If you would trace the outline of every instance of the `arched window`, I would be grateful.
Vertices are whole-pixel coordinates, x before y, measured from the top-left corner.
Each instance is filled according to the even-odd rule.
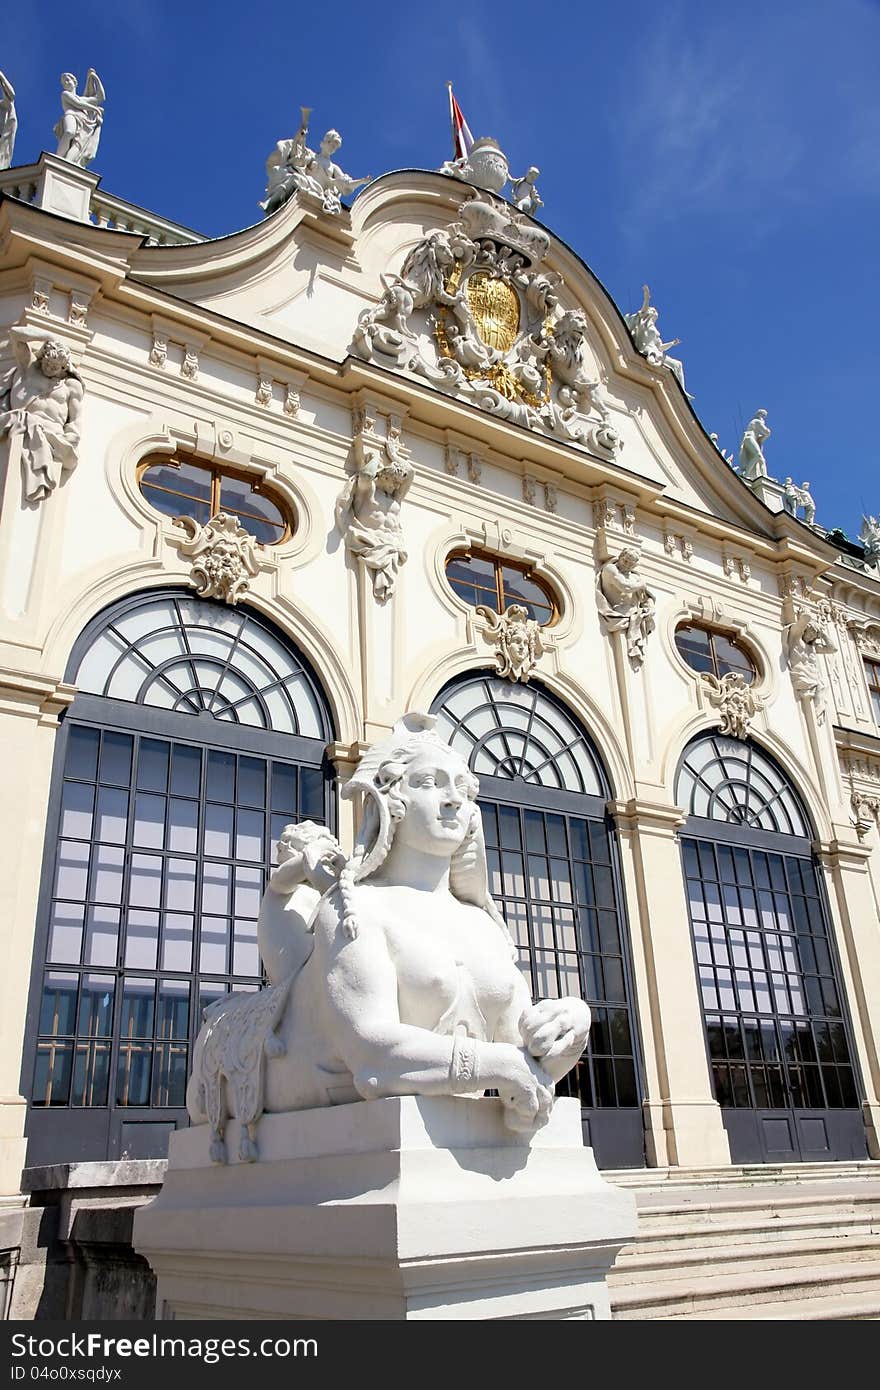
[[[814,860],[809,819],[798,795],[774,760],[752,744],[712,734],[699,736],[685,751],[677,774],[676,799],[689,813],[681,837],[690,916],[713,1081],[736,1162],[865,1157],[866,1151],[848,1022],[823,891]]]
[[[511,684],[482,673],[452,682],[432,705],[440,733],[461,753],[478,777],[492,894],[503,911],[536,999],[577,993],[590,1004],[593,1020],[587,1053],[559,1090],[580,1097],[592,1145],[602,1166],[639,1166],[644,1160],[635,1018],[631,1003],[630,969],[615,833],[606,811],[608,789],[604,772],[588,737],[572,713],[536,683]]]
[[[729,673],[740,674],[747,683],[752,683],[757,673],[757,666],[754,658],[742,642],[729,634],[703,624],[686,623],[678,626],[675,633],[676,648],[686,664],[695,671],[714,674],[719,680]]]
[[[243,528],[264,544],[277,544],[289,538],[294,529],[294,517],[282,498],[258,478],[244,472],[212,464],[180,454],[170,455],[149,456],[138,466],[138,481],[142,494],[155,509],[171,517],[187,515],[203,525],[220,512],[234,515]]]
[[[59,732],[48,824],[33,984],[32,1035],[29,1053],[29,1163],[164,1152],[169,1130],[185,1120],[184,1097],[191,1047],[205,1004],[229,990],[256,989],[261,980],[256,931],[260,899],[278,835],[287,822],[309,819],[329,824],[334,813],[331,775],[323,753],[333,730],[321,688],[305,660],[267,621],[242,607],[233,609],[171,590],[135,596],[102,613],[79,638],[66,675],[79,689]]]
[[[546,583],[536,578],[528,566],[487,552],[470,550],[451,554],[446,563],[446,578],[454,592],[466,603],[472,606],[484,606],[499,614],[514,604],[524,607],[530,617],[543,626],[552,624],[558,617],[559,608],[556,598]]]

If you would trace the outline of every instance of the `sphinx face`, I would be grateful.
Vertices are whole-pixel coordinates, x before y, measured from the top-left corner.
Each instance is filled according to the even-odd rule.
[[[471,776],[461,758],[452,752],[437,748],[419,753],[407,769],[401,793],[407,812],[395,831],[395,848],[408,848],[419,853],[450,857],[464,842],[474,811],[474,803],[471,797]]]

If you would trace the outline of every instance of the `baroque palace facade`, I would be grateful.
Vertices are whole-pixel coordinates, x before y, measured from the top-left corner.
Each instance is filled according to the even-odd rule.
[[[170,1130],[185,1123],[184,1087],[202,1008],[221,993],[260,986],[255,924],[276,838],[288,821],[323,822],[350,848],[359,808],[337,795],[363,749],[407,710],[431,711],[479,777],[492,884],[538,997],[579,991],[594,1011],[589,1049],[571,1080],[601,1167],[689,1167],[880,1158],[880,574],[868,548],[829,540],[763,467],[763,413],[745,432],[740,477],[701,426],[646,303],[626,320],[579,256],[501,195],[507,164],[491,141],[453,170],[395,172],[374,180],[345,208],[330,139],[322,181],[279,145],[265,221],[212,241],[105,195],[83,165],[51,155],[0,174],[0,325],[4,338],[0,624],[4,776],[0,1000],[0,1194],[18,1194],[23,1167],[163,1154]]]

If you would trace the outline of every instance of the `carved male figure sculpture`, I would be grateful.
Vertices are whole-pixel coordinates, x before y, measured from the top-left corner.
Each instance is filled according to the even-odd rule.
[[[481,1096],[487,1088],[497,1091],[507,1127],[530,1134],[547,1119],[555,1083],[575,1065],[586,1043],[591,1012],[579,998],[550,999],[533,1005],[505,923],[490,897],[476,781],[463,759],[438,737],[433,716],[410,713],[397,722],[389,738],[368,750],[342,795],[364,797],[363,821],[354,853],[314,911],[309,956],[291,979],[255,995],[233,996],[211,1007],[197,1042],[186,1102],[194,1124],[211,1123],[213,1159],[224,1161],[223,1129],[231,1113],[248,1126],[240,1157],[256,1159],[255,1127],[260,1111],[281,1112],[398,1095]],[[225,1032],[222,1054],[212,1041]]]
[[[367,421],[363,430],[356,434],[353,443],[354,472],[337,500],[336,520],[348,551],[361,559],[372,576],[373,595],[382,604],[393,594],[399,567],[407,558],[400,516],[402,503],[413,479],[413,469],[404,453],[398,431],[389,426],[387,439],[381,440],[375,435],[371,421]]]
[[[744,430],[739,453],[739,471],[742,479],[749,482],[769,476],[762,446],[772,433],[766,423],[767,411],[762,409],[757,412]]]
[[[539,208],[545,205],[539,195],[536,184],[540,171],[536,166],[530,166],[523,177],[512,181],[511,200],[518,210],[531,216],[535,216]]]
[[[616,558],[607,560],[597,576],[597,606],[609,632],[622,631],[626,633],[628,655],[636,666],[640,666],[644,659],[647,638],[655,627],[655,598],[636,572],[639,564],[639,552],[626,547]]]
[[[80,439],[80,415],[84,390],[81,378],[75,373],[67,346],[42,331],[16,325],[9,331],[18,365],[0,383],[0,434],[8,433],[11,439],[20,438],[23,494],[27,502],[38,502],[49,496],[64,475],[74,469],[78,461],[77,449]]]
[[[11,84],[4,74],[0,71],[0,132],[0,171],[11,167],[16,133],[18,123],[15,107],[15,92]]]
[[[282,206],[297,188],[321,199],[323,211],[330,215],[338,215],[342,208],[341,199],[370,181],[370,177],[351,179],[331,158],[341,146],[341,136],[333,129],[325,133],[317,154],[307,146],[308,122],[312,108],[303,107],[301,125],[295,137],[278,142],[266,163],[267,180],[266,197],[260,204],[267,216]]]
[[[82,95],[78,94],[76,78],[70,72],[61,75],[61,93],[62,115],[54,129],[58,144],[56,152],[57,156],[84,168],[93,160],[97,152],[104,115],[102,103],[106,100],[105,90],[95,70],[90,67]]]
[[[802,507],[804,512],[804,522],[809,525],[814,524],[816,511],[815,502],[810,493],[810,484],[807,480],[798,488],[793,482],[791,478],[787,476],[783,488],[783,507],[791,515],[796,518],[798,507]]]
[[[800,610],[794,620],[784,631],[786,652],[795,692],[800,699],[813,699],[817,709],[821,714],[825,684],[821,674],[818,658],[819,654],[831,654],[835,648],[823,623],[806,610]]]

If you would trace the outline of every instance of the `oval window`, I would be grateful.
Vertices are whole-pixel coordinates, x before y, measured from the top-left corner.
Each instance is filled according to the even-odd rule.
[[[139,487],[146,500],[157,510],[171,517],[187,515],[203,525],[220,512],[233,515],[256,540],[268,545],[278,544],[288,539],[294,531],[294,520],[290,510],[272,490],[264,487],[261,479],[175,454],[150,457],[141,463],[138,470]]]
[[[446,578],[456,595],[472,607],[483,605],[501,615],[510,605],[517,604],[525,608],[529,616],[543,626],[552,624],[559,616],[559,607],[552,592],[543,581],[536,579],[528,567],[488,553],[472,551],[453,553],[446,562]]]
[[[716,629],[698,624],[683,624],[676,629],[675,641],[679,654],[689,667],[695,671],[712,673],[720,679],[730,672],[741,674],[747,683],[752,683],[757,676],[757,664],[747,649],[732,637]]]

